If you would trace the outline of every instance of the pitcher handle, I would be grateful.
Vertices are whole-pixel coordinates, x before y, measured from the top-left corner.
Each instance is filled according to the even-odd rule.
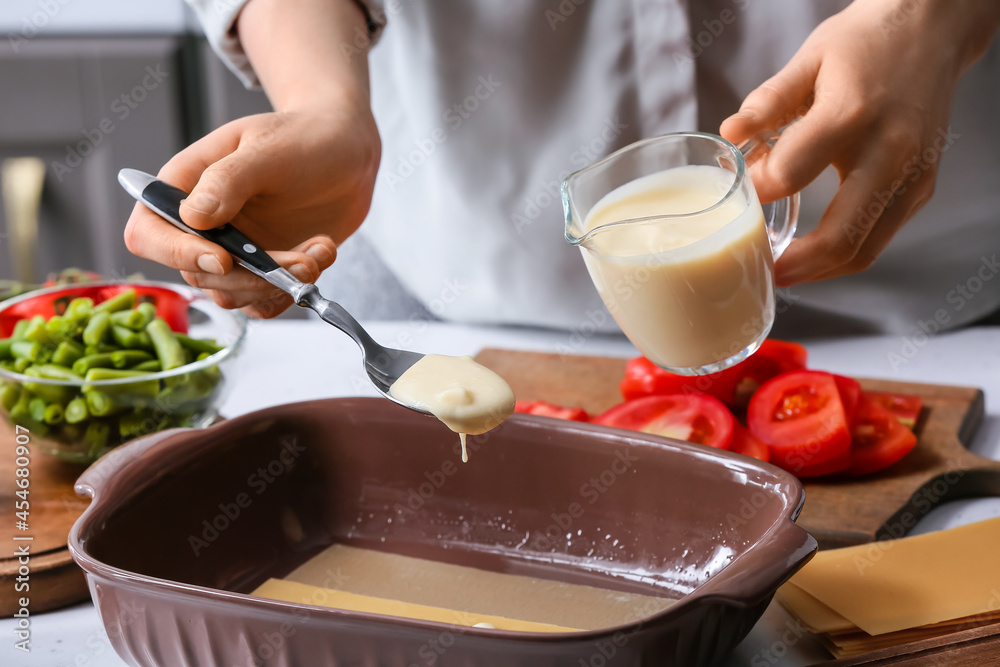
[[[775,259],[779,258],[794,237],[797,226],[800,204],[800,196],[798,192],[790,196],[776,201],[763,207],[767,231],[773,255]],[[743,156],[747,167],[749,178],[749,167],[769,152],[780,136],[780,132],[768,130],[753,137],[742,144],[738,148]]]

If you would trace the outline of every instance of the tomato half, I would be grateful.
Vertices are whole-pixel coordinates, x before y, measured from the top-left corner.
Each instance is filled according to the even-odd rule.
[[[563,419],[584,422],[590,422],[590,415],[584,410],[580,408],[570,408],[561,406],[543,401],[515,401],[515,412],[526,414],[531,414]]]
[[[919,416],[922,405],[922,399],[918,396],[885,392],[864,392],[867,398],[879,404],[895,416],[906,427],[913,429]]]
[[[124,283],[106,284],[78,283],[44,295],[40,295],[6,307],[0,315],[0,337],[8,337],[17,321],[40,315],[48,319],[55,315],[62,315],[71,300],[80,297],[88,297],[98,304],[126,290],[134,290],[141,301],[151,301],[156,308],[158,316],[163,318],[173,331],[183,333],[188,331],[188,309],[191,301],[186,297],[172,290],[154,285],[145,285]]]
[[[834,380],[837,386],[848,424],[852,423],[852,420],[857,408],[862,392],[860,383],[855,379],[839,375],[834,375]]]
[[[623,397],[628,400],[655,395],[684,394],[707,395],[716,398],[729,406],[744,407],[755,390],[767,380],[784,372],[805,369],[807,357],[806,349],[799,344],[767,338],[751,357],[730,368],[718,373],[696,376],[686,376],[676,375],[660,368],[644,357],[634,358],[627,363],[625,376],[620,386]]]
[[[735,421],[728,409],[720,401],[708,396],[685,394],[675,394],[664,396],[651,396],[626,402],[612,408],[594,419],[595,423],[669,437],[723,449],[730,449]]]
[[[730,449],[731,451],[760,460],[768,463],[770,459],[768,447],[748,430],[739,423],[735,423],[734,427],[732,443]]]
[[[853,441],[851,451],[851,462],[847,472],[851,475],[865,475],[883,469],[899,461],[916,446],[917,439],[914,433],[900,423],[897,417],[879,403],[865,394],[860,401],[852,428]]]
[[[845,412],[834,376],[829,373],[814,371],[795,371],[780,375],[764,384],[753,396],[748,407],[747,420],[750,431],[770,448],[771,462],[793,473],[811,475],[826,474],[838,471],[826,469],[850,463],[844,454],[850,450],[851,439]]]

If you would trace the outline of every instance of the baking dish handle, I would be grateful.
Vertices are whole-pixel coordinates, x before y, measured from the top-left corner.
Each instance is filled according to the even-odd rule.
[[[176,428],[162,431],[139,439],[114,449],[87,468],[76,481],[74,489],[78,495],[87,496],[94,499],[108,481],[118,476],[130,467],[148,451],[160,443],[187,431],[194,430],[189,428]]]
[[[702,595],[726,598],[728,603],[743,607],[759,604],[765,597],[770,595],[810,560],[817,551],[818,543],[809,533],[788,519],[779,529],[772,532],[745,554],[761,565],[755,570],[727,568],[709,581],[702,590]]]

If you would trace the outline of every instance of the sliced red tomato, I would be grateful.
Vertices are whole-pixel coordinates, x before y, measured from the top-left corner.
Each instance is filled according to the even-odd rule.
[[[850,431],[837,385],[833,374],[816,371],[794,371],[777,376],[762,386],[753,396],[748,407],[747,420],[750,431],[770,448],[771,462],[793,473],[826,474],[837,470],[826,470],[827,465],[836,466],[842,460],[844,468],[850,460],[843,458],[851,445]]]
[[[860,383],[855,379],[839,375],[834,375],[834,380],[837,386],[848,424],[851,424],[859,401],[861,397],[862,391]]]
[[[88,297],[93,299],[95,303],[100,303],[126,290],[135,290],[140,300],[152,302],[156,308],[158,316],[163,318],[173,331],[183,333],[188,331],[188,310],[190,303],[188,298],[172,290],[152,285],[143,285],[124,283],[118,283],[110,285],[79,283],[45,295],[27,299],[5,308],[0,316],[0,337],[9,336],[18,320],[41,315],[47,319],[55,315],[61,315],[72,300],[78,297]]]
[[[734,420],[727,407],[713,397],[690,394],[675,394],[663,396],[651,396],[626,402],[612,408],[594,419],[595,423],[664,436],[727,450],[732,442]]]
[[[851,450],[848,449],[834,458],[814,464],[803,466],[793,474],[802,479],[818,477],[844,472],[850,465],[851,461]]]
[[[865,394],[861,398],[852,428],[853,437],[850,466],[847,472],[851,475],[865,475],[885,468],[899,461],[916,446],[917,439],[914,433],[900,423],[897,417],[879,403]]]
[[[515,412],[527,414],[531,414],[584,422],[590,421],[590,415],[584,410],[580,408],[573,408],[565,407],[543,401],[515,401]]]
[[[739,423],[735,423],[734,427],[732,443],[730,449],[731,451],[767,462],[770,460],[768,447],[748,430]]]
[[[913,429],[919,416],[922,405],[922,399],[918,396],[885,392],[864,392],[867,398],[879,404],[895,416],[906,427]]]
[[[807,357],[806,349],[798,344],[779,340],[767,339],[751,357],[730,368],[718,373],[696,376],[686,376],[676,375],[660,368],[644,357],[633,359],[628,362],[625,375],[620,387],[623,397],[628,400],[655,395],[684,394],[707,395],[716,398],[729,406],[744,407],[755,390],[767,380],[781,373],[805,368]]]

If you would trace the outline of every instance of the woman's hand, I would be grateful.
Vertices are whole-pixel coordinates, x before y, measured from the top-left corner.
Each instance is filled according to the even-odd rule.
[[[778,284],[785,285],[828,278],[868,269],[899,229],[931,198],[941,155],[954,141],[949,131],[950,109],[960,74],[984,53],[1000,25],[1000,3],[993,0],[858,0],[817,27],[785,68],[746,97],[740,111],[722,123],[721,134],[737,144],[767,129],[774,130],[802,116],[784,131],[772,150],[752,167],[752,178],[763,203],[801,191],[831,164],[840,175],[840,187],[814,232],[792,242],[776,266]]]
[[[292,6],[277,0],[250,0],[237,19],[241,42],[276,111],[235,120],[217,129],[173,157],[159,172],[160,179],[191,193],[179,208],[183,222],[199,230],[220,227],[230,221],[300,280],[313,283],[335,260],[337,245],[357,229],[368,212],[380,157],[380,139],[369,107],[367,53],[343,52],[341,45],[356,43],[356,34],[367,34],[365,17],[354,0],[299,0]],[[126,246],[135,254],[180,270],[187,283],[204,289],[221,307],[242,309],[254,317],[274,317],[292,304],[291,298],[262,279],[235,265],[229,253],[205,239],[180,231],[144,207],[137,204],[125,229]]]
[[[230,221],[300,280],[312,283],[335,261],[337,245],[357,229],[368,211],[379,157],[378,135],[372,119],[330,111],[268,113],[239,119],[216,130],[173,157],[159,172],[159,178],[191,193],[179,208],[184,222],[198,230],[219,227]],[[138,203],[125,227],[126,246],[135,254],[180,270],[185,281],[204,290],[224,308],[241,308],[254,317],[273,317],[291,305],[292,299],[270,284],[235,265],[229,253],[209,241],[178,230]]]

